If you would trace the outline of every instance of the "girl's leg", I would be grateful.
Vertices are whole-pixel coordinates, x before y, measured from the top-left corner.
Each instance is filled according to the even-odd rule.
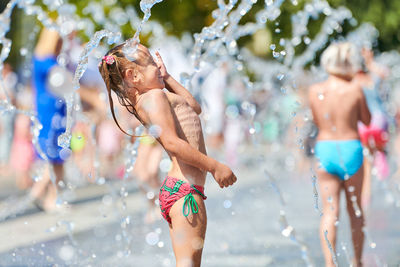
[[[51,211],[55,209],[56,208],[57,192],[58,183],[63,180],[63,176],[64,172],[63,164],[52,164],[56,180],[55,182],[55,186],[51,180],[49,180],[48,185],[47,192],[45,198],[43,202],[43,206],[46,211]]]
[[[329,242],[332,246],[334,253],[336,253],[336,228],[335,224],[339,217],[340,195],[341,183],[338,177],[330,174],[322,170],[318,170],[318,180],[321,198],[323,206],[323,216],[321,217],[320,228],[320,239],[323,252],[325,260],[326,266],[334,266],[332,255],[325,238],[325,231],[328,231],[327,237]]]
[[[364,223],[363,211],[361,205],[361,194],[363,183],[364,168],[363,170],[362,166],[359,171],[348,180],[344,182],[346,196],[347,208],[349,215],[351,226],[352,238],[354,250],[355,260],[355,267],[359,267],[362,266],[361,260],[363,247],[364,237],[363,229]],[[352,197],[356,197],[355,201],[361,214],[356,214],[355,206],[352,200]],[[352,188],[349,190],[350,186]]]
[[[40,199],[45,196],[47,189],[47,187],[50,181],[50,176],[48,166],[46,166],[42,176],[42,179],[34,183],[33,185],[30,193],[33,198],[36,199]]]
[[[170,226],[170,234],[174,252],[176,259],[176,267],[199,267],[201,264],[201,259],[207,223],[207,219],[206,210],[203,199],[198,195],[194,193],[194,197],[198,205],[198,213],[194,214],[190,212],[189,216],[185,217],[182,212],[183,202],[184,204],[184,198],[182,198],[175,203],[172,207],[169,214],[173,223]]]

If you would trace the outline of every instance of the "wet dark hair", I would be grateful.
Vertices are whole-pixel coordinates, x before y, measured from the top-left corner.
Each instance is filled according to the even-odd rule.
[[[129,136],[133,136],[122,129],[116,118],[114,111],[114,105],[111,94],[112,90],[116,95],[120,104],[123,106],[141,122],[144,126],[146,125],[139,115],[134,106],[134,103],[132,103],[128,96],[128,93],[124,84],[124,80],[123,73],[127,68],[131,68],[135,69],[138,64],[134,62],[129,61],[125,56],[122,50],[125,44],[125,42],[113,48],[107,52],[105,56],[111,56],[114,58],[114,62],[111,64],[108,63],[103,59],[99,66],[99,71],[105,83],[107,90],[112,116],[115,122],[121,131]]]

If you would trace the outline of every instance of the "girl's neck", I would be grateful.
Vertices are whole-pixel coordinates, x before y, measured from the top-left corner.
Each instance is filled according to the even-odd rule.
[[[128,97],[131,103],[136,107],[137,104],[141,97],[141,95],[138,91],[137,89],[130,89],[132,93],[129,94]]]
[[[336,81],[334,82],[339,82],[346,83],[351,81],[353,77],[349,76],[345,76],[332,74],[331,76],[330,74],[329,80]]]

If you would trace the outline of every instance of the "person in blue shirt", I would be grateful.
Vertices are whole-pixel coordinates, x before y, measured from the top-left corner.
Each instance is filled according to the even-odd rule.
[[[33,81],[34,105],[37,113],[37,117],[42,126],[38,139],[37,152],[38,158],[48,161],[51,166],[47,166],[41,180],[35,183],[31,191],[32,197],[41,202],[39,206],[48,211],[56,208],[56,203],[57,193],[56,186],[51,182],[50,175],[50,167],[52,167],[54,171],[57,185],[63,178],[63,165],[65,158],[61,152],[62,148],[57,143],[58,137],[65,132],[66,122],[66,105],[64,99],[51,91],[48,84],[48,80],[50,72],[54,66],[57,66],[57,57],[61,50],[62,44],[62,40],[56,31],[43,28],[33,55]]]

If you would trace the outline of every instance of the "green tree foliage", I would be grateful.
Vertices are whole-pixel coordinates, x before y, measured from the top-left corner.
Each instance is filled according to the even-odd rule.
[[[396,0],[327,0],[333,6],[345,6],[351,10],[355,18],[360,22],[371,22],[380,31],[379,44],[380,50],[398,49],[400,44],[400,31],[398,30],[400,27],[400,1]]]
[[[378,42],[378,49],[382,51],[399,48],[400,38],[400,0],[326,0],[334,7],[345,6],[351,10],[354,16],[360,24],[363,22],[371,22],[379,30],[380,34]],[[151,20],[156,20],[160,22],[169,34],[179,36],[184,32],[194,33],[200,32],[203,27],[211,24],[214,20],[211,12],[217,8],[217,0],[165,0],[155,5],[152,9],[152,13]],[[276,21],[267,23],[267,27],[272,36],[272,42],[278,44],[280,39],[290,37],[292,32],[291,17],[293,14],[304,8],[304,5],[312,0],[298,0],[298,5],[293,5],[291,0],[286,0],[281,7],[281,15]],[[113,1],[115,2],[113,6],[103,5],[107,16],[111,8],[116,5],[124,8],[130,5],[134,7],[140,16],[143,15],[139,7],[140,0],[69,0],[68,2],[76,5],[78,15],[83,16],[82,11],[90,2],[96,2],[101,3]],[[22,11],[13,13],[12,31],[7,35],[19,43],[17,39],[21,38],[23,25],[17,21],[25,16]],[[250,12],[243,17],[240,23],[243,24],[250,21],[254,21],[254,16],[259,10],[264,8],[265,0],[258,0]],[[319,32],[321,24],[325,18],[322,14],[319,18],[310,21],[308,26],[309,32],[309,36],[311,39]],[[135,29],[131,29],[129,24],[121,28],[125,38],[132,36]],[[248,44],[253,40],[250,35],[239,40],[239,45],[243,46]],[[355,28],[347,23],[343,29],[343,34]],[[0,11],[5,8],[8,1],[4,0],[0,2]],[[297,48],[297,53],[305,49],[305,45],[303,44]],[[15,61],[14,52],[20,50],[17,49],[12,52],[13,61]],[[100,30],[101,26],[97,25],[96,30]],[[142,39],[146,42],[146,36]],[[52,16],[56,15],[53,11]],[[36,1],[40,4],[40,0]],[[334,34],[331,38],[335,38]]]

